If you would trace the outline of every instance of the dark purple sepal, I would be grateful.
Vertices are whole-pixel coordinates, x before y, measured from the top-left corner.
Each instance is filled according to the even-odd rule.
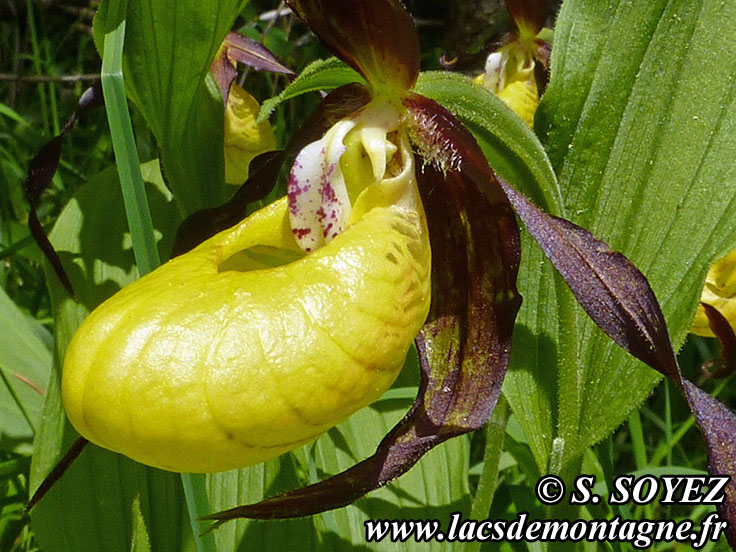
[[[535,32],[539,32],[545,24],[548,11],[547,0],[506,0],[506,5],[509,12],[519,28],[525,27]]]
[[[70,130],[78,119],[89,111],[104,104],[100,83],[96,83],[84,91],[75,110],[66,121],[59,134],[44,145],[30,162],[27,176],[24,186],[24,193],[30,207],[28,220],[28,224],[30,233],[70,296],[75,296],[72,285],[58,255],[46,236],[36,212],[42,195],[49,186],[58,167],[60,160],[63,136]]]
[[[410,16],[397,0],[286,0],[290,7],[335,55],[361,74],[374,90],[387,88],[402,92],[412,88],[419,74],[420,58],[419,42],[415,27]]]
[[[226,203],[217,207],[202,209],[191,214],[181,223],[177,230],[170,257],[172,258],[187,252],[214,235],[233,226],[245,218],[247,206],[266,197],[274,187],[286,154],[284,150],[264,152],[252,160],[249,167],[250,175],[246,181]]]
[[[625,256],[612,250],[589,232],[568,221],[546,214],[508,184],[501,181],[504,191],[531,234],[566,282],[579,303],[595,323],[621,347],[656,370],[674,380],[683,391],[705,439],[709,462],[709,472],[714,475],[727,475],[731,477],[725,502],[719,506],[719,513],[730,523],[726,533],[730,546],[736,546],[736,472],[736,417],[729,409],[682,377],[659,304],[646,278]]]
[[[265,71],[293,75],[292,71],[278,60],[265,46],[254,40],[235,32],[230,31],[226,36],[220,49],[211,66],[211,70],[221,92],[223,100],[226,106],[230,85],[238,74],[234,62],[240,62],[258,71]]]
[[[227,105],[230,87],[238,74],[236,66],[229,60],[226,47],[222,47],[218,51],[211,65],[210,70],[217,84],[223,99],[223,103],[226,108]]]
[[[60,161],[63,134],[59,134],[44,145],[38,152],[30,162],[27,177],[24,186],[25,197],[33,209],[37,207],[43,192],[48,188],[57,169]]]
[[[81,453],[89,442],[88,440],[80,436],[74,442],[70,448],[54,467],[38,487],[24,509],[24,514],[28,514],[43,498],[57,481],[63,476],[76,459]]]
[[[708,459],[708,472],[713,475],[722,475],[729,476],[730,480],[727,486],[725,500],[716,506],[720,516],[728,522],[728,526],[725,531],[726,538],[731,547],[736,551],[736,416],[723,404],[687,380],[682,379],[682,388],[698,425],[705,436]]]
[[[516,211],[544,252],[564,279],[585,311],[610,338],[637,358],[673,379],[679,380],[679,370],[671,344],[665,321],[656,298],[645,277],[625,256],[612,250],[589,232],[566,220],[546,214],[508,184],[502,181],[502,186]]]

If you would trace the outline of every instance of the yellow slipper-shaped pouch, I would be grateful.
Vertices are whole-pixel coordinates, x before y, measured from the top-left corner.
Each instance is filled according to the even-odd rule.
[[[376,132],[353,120],[347,137],[342,134],[338,143],[352,144],[339,169],[353,185],[360,159],[376,159],[375,150],[384,148],[385,167],[378,179],[373,172],[351,205],[344,230],[308,254],[296,236],[293,195],[272,204],[128,286],[93,311],[78,330],[67,351],[63,369],[63,402],[72,424],[87,440],[152,466],[180,472],[214,472],[259,463],[312,440],[360,408],[376,400],[390,387],[404,362],[407,351],[427,316],[430,296],[430,252],[425,219],[415,182],[413,157],[404,137],[370,142]]]

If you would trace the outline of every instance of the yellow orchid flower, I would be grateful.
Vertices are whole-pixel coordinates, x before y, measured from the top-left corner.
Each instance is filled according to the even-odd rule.
[[[430,252],[426,223],[414,176],[414,159],[404,133],[396,133],[397,113],[383,105],[370,104],[353,117],[342,121],[299,155],[292,170],[290,194],[132,284],[98,307],[81,325],[67,351],[63,369],[63,402],[72,424],[88,440],[147,464],[170,470],[190,472],[220,471],[264,461],[312,440],[385,392],[399,373],[409,347],[427,317],[430,295]],[[331,175],[327,183],[336,194],[312,200],[319,175]],[[371,161],[367,171],[362,165],[364,156]],[[327,158],[314,154],[326,149]]]
[[[535,69],[536,63],[530,50],[520,42],[513,42],[502,47],[488,56],[484,72],[476,80],[499,97],[531,127],[534,121],[534,115],[539,104],[539,95],[535,75]]]

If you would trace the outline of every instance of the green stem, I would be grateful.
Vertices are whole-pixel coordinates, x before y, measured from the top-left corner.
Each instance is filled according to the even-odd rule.
[[[505,430],[509,415],[508,403],[505,398],[501,396],[489,420],[486,425],[485,434],[486,441],[485,445],[482,471],[476,492],[472,503],[470,519],[479,520],[487,518],[493,499],[497,485],[499,470],[499,461],[504,444]],[[464,552],[476,552],[480,550],[481,544],[480,540],[466,543]]]

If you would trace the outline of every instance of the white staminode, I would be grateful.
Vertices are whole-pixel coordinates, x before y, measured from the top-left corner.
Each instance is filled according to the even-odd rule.
[[[290,172],[287,188],[291,228],[296,241],[304,251],[310,252],[330,242],[347,227],[355,197],[349,195],[340,161],[347,149],[345,139],[351,131],[357,135],[357,141],[351,141],[352,147],[362,147],[369,159],[372,171],[361,184],[361,188],[384,180],[387,165],[397,150],[397,146],[386,137],[398,128],[398,112],[389,105],[371,103],[354,115],[338,122],[319,140],[304,147],[297,156]]]

